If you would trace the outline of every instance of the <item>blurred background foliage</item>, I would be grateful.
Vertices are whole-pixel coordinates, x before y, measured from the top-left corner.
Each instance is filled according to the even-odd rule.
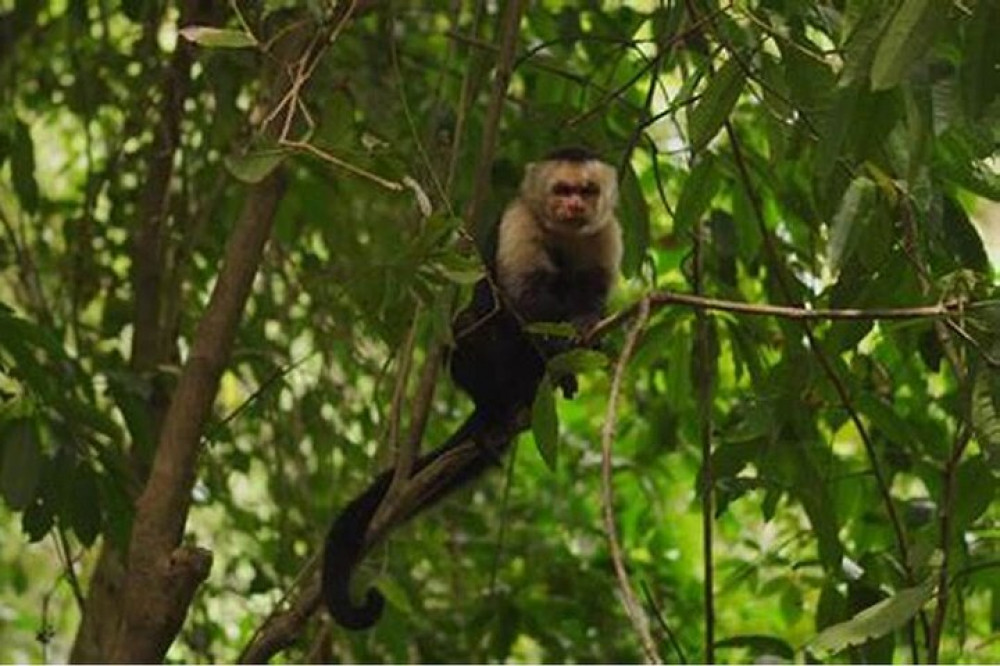
[[[465,219],[483,139],[503,5],[481,2],[328,3],[323,1],[0,0],[0,662],[68,660],[101,548],[125,548],[164,410],[217,276],[220,257],[248,188],[278,168],[288,181],[205,437],[185,540],[212,550],[215,563],[167,657],[172,661],[233,661],[303,573],[335,511],[391,462],[387,418],[403,343],[413,333],[418,369],[480,270],[462,230],[484,240],[528,161],[564,144],[588,144],[621,169],[626,262],[614,310],[655,291],[697,292],[720,299],[824,308],[899,308],[948,302],[951,318],[804,322],[718,311],[700,319],[690,306],[656,307],[626,376],[613,457],[617,528],[663,659],[704,661],[706,624],[713,626],[716,660],[1000,662],[1000,512],[994,502],[1000,466],[1000,319],[994,268],[1000,254],[1000,4],[994,0],[533,2],[523,12],[485,205],[475,219]],[[557,402],[561,428],[557,469],[548,469],[526,434],[507,468],[405,527],[370,557],[363,576],[376,579],[391,601],[383,621],[369,634],[347,634],[317,613],[278,660],[630,662],[643,656],[622,606],[600,513],[600,437],[611,374],[588,371],[577,399]],[[282,144],[266,129],[279,122],[260,101],[283,78],[282,31],[341,18],[351,11],[300,90],[301,111]],[[468,402],[443,379],[434,401],[424,447],[443,441],[468,412]],[[701,488],[713,489],[715,610],[705,616]],[[624,337],[620,326],[604,340],[613,360]],[[711,433],[711,469],[702,464],[705,431]]]

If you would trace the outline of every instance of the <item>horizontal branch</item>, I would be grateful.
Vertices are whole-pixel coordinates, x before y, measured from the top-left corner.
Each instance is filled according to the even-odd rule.
[[[927,318],[942,318],[958,313],[962,305],[956,301],[939,303],[932,305],[892,308],[877,308],[815,309],[731,301],[669,291],[658,291],[648,297],[650,304],[655,306],[682,305],[699,309],[730,312],[755,316],[769,316],[795,320],[897,320]],[[636,313],[638,308],[637,303],[603,320],[586,337],[596,339]],[[965,308],[974,306],[966,302]]]

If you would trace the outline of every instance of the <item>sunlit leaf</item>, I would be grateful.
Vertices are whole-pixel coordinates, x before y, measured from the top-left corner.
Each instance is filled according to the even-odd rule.
[[[548,360],[547,364],[549,369],[554,375],[584,373],[606,367],[609,363],[606,355],[598,351],[589,349],[574,349],[556,356]]]
[[[246,183],[253,184],[261,182],[285,160],[290,152],[280,149],[273,149],[240,156],[226,156],[225,161],[226,167],[237,179]]]
[[[722,127],[736,103],[745,83],[745,75],[738,61],[734,58],[727,61],[719,71],[714,75],[697,103],[690,112],[688,124],[689,138],[693,152],[700,152]]]
[[[714,159],[710,154],[703,159],[699,160],[685,182],[679,198],[675,214],[676,231],[683,233],[692,233],[698,220],[703,216],[720,184],[719,168]]]
[[[217,28],[206,26],[187,26],[179,30],[180,35],[186,39],[208,48],[243,48],[256,46],[257,43],[253,36],[243,31]]]

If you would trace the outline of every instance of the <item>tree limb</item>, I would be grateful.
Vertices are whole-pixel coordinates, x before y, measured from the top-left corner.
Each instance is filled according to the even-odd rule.
[[[649,317],[649,302],[640,301],[638,317],[630,329],[623,349],[615,367],[602,433],[602,506],[605,529],[625,611],[637,633],[648,663],[662,663],[649,630],[649,623],[631,585],[618,539],[614,513],[611,454],[617,418],[616,411],[626,367]]]
[[[195,590],[207,576],[212,558],[203,551],[179,547],[190,504],[203,428],[210,414],[220,380],[274,220],[276,209],[285,188],[280,169],[252,188],[227,245],[220,274],[194,338],[190,355],[184,366],[162,428],[149,479],[136,504],[136,515],[129,548],[122,623],[111,653],[113,661],[140,663],[161,661],[180,628]]]

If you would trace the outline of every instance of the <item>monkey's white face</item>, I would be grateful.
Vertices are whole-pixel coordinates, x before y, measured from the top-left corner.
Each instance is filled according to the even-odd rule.
[[[589,180],[563,177],[550,183],[546,197],[546,217],[560,226],[567,226],[578,229],[594,218],[601,191],[599,183]]]
[[[615,169],[604,163],[595,160],[586,162],[550,161],[530,165],[525,177],[523,193],[545,227],[557,233],[586,234],[595,232],[604,224],[614,208],[617,198],[617,186]]]

